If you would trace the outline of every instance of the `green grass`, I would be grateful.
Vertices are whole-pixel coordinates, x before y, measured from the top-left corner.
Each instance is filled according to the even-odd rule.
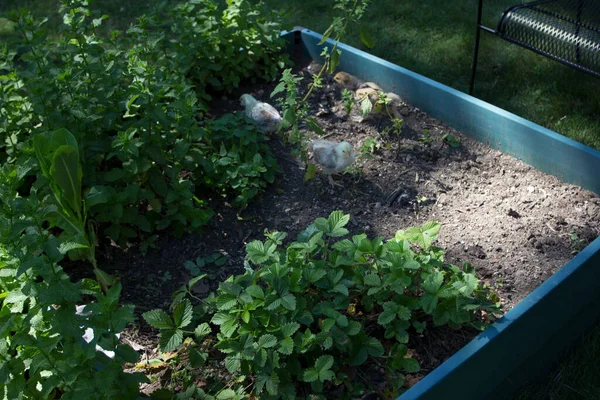
[[[600,325],[596,325],[576,344],[572,347],[565,358],[560,362],[558,366],[544,381],[526,386],[513,400],[585,400],[600,399]]]
[[[484,100],[574,139],[589,146],[600,149],[600,98],[597,94],[600,89],[600,79],[587,75],[483,32],[482,37],[478,71],[474,95]],[[344,41],[385,59],[464,92],[468,91],[468,84],[474,43],[477,0],[446,1],[442,0],[374,0],[363,20],[377,40],[377,45],[371,50],[367,50],[360,42],[357,28],[353,28]],[[286,10],[290,22],[318,32],[325,32],[331,20],[331,7],[321,0],[266,0],[272,7]],[[484,1],[484,22],[489,26],[494,26],[504,7],[519,2],[514,0]]]

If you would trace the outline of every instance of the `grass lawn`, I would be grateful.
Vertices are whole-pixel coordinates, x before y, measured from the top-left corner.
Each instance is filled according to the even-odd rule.
[[[512,400],[585,400],[600,399],[600,325],[596,325],[578,342],[571,349],[551,374],[541,382],[528,385]]]
[[[600,80],[483,33],[479,67],[475,90],[475,96],[597,149],[600,148]],[[427,1],[407,0],[374,0],[363,20],[378,43],[369,52],[459,90],[467,92],[474,41],[477,0],[431,0]],[[543,383],[528,386],[515,400],[544,399],[600,399],[600,325],[592,329],[569,353]],[[332,3],[321,0],[266,0],[269,6],[285,12],[290,25],[300,25],[318,32],[324,32],[331,22]],[[125,29],[130,21],[152,7],[153,1],[96,0],[93,5],[100,13],[110,15],[109,28]],[[49,17],[49,27],[55,31],[62,21],[57,11],[58,0],[5,0],[0,3],[0,13],[19,7],[27,7],[39,15]],[[493,27],[498,17],[505,7],[516,2],[515,0],[485,1],[484,22]],[[360,42],[357,28],[353,26],[344,42],[365,49]],[[11,27],[0,18],[0,36],[10,34]]]

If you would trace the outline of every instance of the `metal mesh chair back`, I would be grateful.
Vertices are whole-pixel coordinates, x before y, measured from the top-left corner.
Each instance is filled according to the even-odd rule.
[[[540,53],[596,75],[600,75],[600,0],[545,0],[515,6],[507,9],[499,22],[497,30],[499,35],[503,38]]]

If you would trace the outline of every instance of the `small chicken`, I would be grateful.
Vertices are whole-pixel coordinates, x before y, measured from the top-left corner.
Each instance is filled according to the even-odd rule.
[[[342,172],[355,161],[355,155],[349,142],[344,141],[340,143],[324,140],[316,140],[310,142],[309,147],[313,154],[314,158],[323,168],[323,172],[328,175],[328,178],[330,185],[340,185],[333,182],[332,174]]]
[[[355,90],[363,88],[370,88],[376,90],[381,90],[380,86],[373,82],[365,82],[354,76],[344,72],[339,72],[333,77],[334,81],[348,89]]]
[[[241,105],[245,106],[245,115],[256,122],[261,131],[267,133],[276,131],[279,127],[282,121],[282,118],[278,111],[272,106],[270,104],[259,101],[249,94],[243,94],[240,98]]]

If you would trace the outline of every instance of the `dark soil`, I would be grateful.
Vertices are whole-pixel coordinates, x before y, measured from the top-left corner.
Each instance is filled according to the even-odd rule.
[[[538,171],[526,164],[467,137],[408,104],[401,107],[404,123],[400,136],[382,133],[390,125],[389,120],[376,116],[357,123],[358,114],[346,115],[340,100],[340,87],[328,76],[325,88],[315,93],[311,104],[312,112],[331,140],[351,142],[358,157],[356,165],[361,173],[348,173],[334,178],[342,187],[330,187],[325,176],[318,174],[314,180],[305,183],[303,165],[292,157],[280,138],[272,137],[272,148],[284,172],[264,194],[238,217],[238,212],[221,198],[211,199],[217,216],[199,233],[191,234],[181,239],[165,236],[157,240],[157,248],[144,255],[132,248],[127,251],[111,248],[101,250],[101,268],[120,276],[123,287],[122,302],[135,304],[137,314],[155,308],[167,308],[171,301],[171,293],[191,277],[183,266],[185,261],[219,252],[227,257],[227,264],[219,267],[211,265],[204,270],[213,277],[208,285],[199,285],[199,295],[205,295],[230,275],[243,272],[244,246],[250,241],[263,238],[264,229],[286,231],[292,239],[317,218],[339,209],[351,215],[350,228],[353,233],[365,232],[371,236],[393,237],[397,230],[436,219],[442,227],[437,245],[447,250],[446,261],[456,264],[468,262],[474,265],[480,278],[494,286],[507,311],[566,263],[588,243],[597,237],[600,224],[600,198],[595,194]],[[422,336],[412,338],[409,345],[422,367],[422,373],[409,379],[410,384],[437,366],[470,340],[477,333],[469,328],[458,331],[441,328],[427,330]],[[267,103],[274,84],[257,84],[216,103],[215,115],[242,110],[237,99],[241,93],[248,92]],[[156,347],[156,334],[140,318],[137,325],[124,333],[124,337],[150,351]],[[367,138],[375,138],[381,147],[368,159],[360,159],[360,149]],[[295,69],[308,78],[317,66],[300,63]],[[455,149],[442,139],[444,134],[452,134],[461,141]],[[389,197],[396,190],[397,197]]]

